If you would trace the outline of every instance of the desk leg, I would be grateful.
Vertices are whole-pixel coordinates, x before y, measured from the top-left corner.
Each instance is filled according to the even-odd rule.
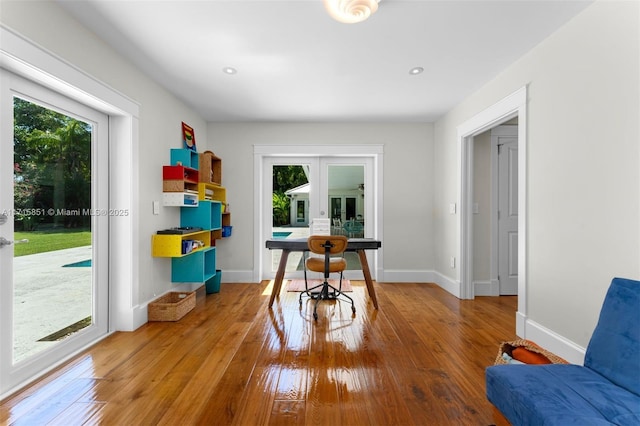
[[[375,308],[378,309],[378,303],[376,295],[371,276],[369,267],[365,252],[364,250],[357,250],[359,257],[364,277],[368,292],[373,302]]]
[[[290,250],[283,249],[273,285],[272,292],[268,306],[271,308],[275,299],[276,295],[279,295],[281,288],[286,268],[286,266]]]

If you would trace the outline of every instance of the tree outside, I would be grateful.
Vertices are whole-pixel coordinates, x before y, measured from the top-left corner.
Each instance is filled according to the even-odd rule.
[[[286,191],[309,182],[302,166],[298,165],[288,165],[286,166],[273,166],[273,194],[272,198],[273,212],[273,226],[277,227],[291,223],[290,216],[290,201],[289,197],[285,195]]]
[[[45,224],[68,228],[90,227],[90,215],[79,214],[75,215],[57,214],[61,212],[90,210],[91,203],[91,125],[25,100],[14,97],[14,205],[16,230],[32,231]]]

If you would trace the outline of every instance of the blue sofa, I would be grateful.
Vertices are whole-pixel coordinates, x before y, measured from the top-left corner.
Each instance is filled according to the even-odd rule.
[[[586,350],[584,365],[560,364],[532,365],[496,365],[486,368],[486,392],[488,400],[515,426],[526,425],[544,426],[595,425],[640,425],[640,281],[614,278],[609,288],[601,310],[599,320]]]

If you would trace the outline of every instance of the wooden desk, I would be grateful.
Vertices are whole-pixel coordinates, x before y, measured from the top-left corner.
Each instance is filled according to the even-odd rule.
[[[280,292],[288,258],[290,252],[295,251],[309,251],[307,244],[307,238],[297,238],[295,239],[270,239],[266,241],[266,248],[271,250],[276,249],[282,249],[282,254],[276,274],[272,291],[269,303],[270,308],[273,304],[275,298]],[[376,250],[381,247],[381,241],[365,238],[349,238],[346,251],[354,252],[358,253],[369,296],[370,296],[376,309],[378,309],[378,304],[365,252],[365,250]]]

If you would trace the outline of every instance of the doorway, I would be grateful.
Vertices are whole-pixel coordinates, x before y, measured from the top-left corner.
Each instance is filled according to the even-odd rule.
[[[518,273],[517,283],[518,309],[516,316],[516,333],[521,336],[525,335],[526,306],[527,264],[526,248],[527,244],[527,217],[526,213],[527,187],[526,177],[527,149],[526,119],[527,115],[527,87],[525,86],[465,122],[458,127],[460,182],[459,192],[460,196],[460,215],[458,228],[460,237],[460,244],[459,297],[463,299],[474,299],[475,291],[473,280],[473,216],[474,212],[473,185],[473,140],[474,136],[505,123],[514,118],[518,117],[518,143],[519,147],[517,156],[518,194],[518,209],[517,267]]]
[[[505,124],[492,128],[473,137],[473,287],[475,296],[517,295],[518,259],[518,184],[517,119],[515,118]]]
[[[257,212],[255,232],[257,266],[254,270],[256,281],[273,278],[278,264],[273,257],[279,255],[278,251],[271,252],[264,248],[264,240],[275,237],[273,229],[273,166],[295,164],[304,166],[309,180],[308,184],[300,185],[290,195],[298,200],[304,196],[307,201],[307,219],[320,218],[331,219],[332,207],[336,207],[334,199],[341,198],[339,216],[346,215],[346,198],[353,198],[352,205],[354,221],[361,217],[362,234],[374,238],[381,238],[380,219],[382,213],[380,191],[381,185],[382,147],[365,145],[352,146],[346,145],[328,146],[258,146],[254,147],[257,177],[256,188],[257,205],[261,206]],[[293,252],[289,258],[292,264],[288,266],[287,278],[302,278],[303,271],[298,268],[299,262]],[[283,231],[290,232],[287,238],[308,236],[308,224],[304,229],[293,227]],[[379,250],[375,253],[367,253],[369,265],[373,265],[374,278],[381,255]],[[363,279],[362,271],[357,267],[347,273],[349,279]],[[348,184],[343,184],[341,188],[336,187],[336,182],[346,182],[346,177],[354,172],[359,173],[356,183],[352,175]],[[332,226],[332,232],[337,232],[336,228]],[[336,176],[343,176],[336,181]],[[296,151],[303,155],[295,155]]]
[[[273,199],[272,207],[266,212],[265,228],[267,232],[264,238],[307,238],[311,232],[310,227],[314,218],[330,219],[330,233],[355,237],[362,237],[373,234],[372,230],[366,228],[366,212],[374,209],[369,205],[365,191],[365,176],[371,175],[372,162],[366,157],[336,157],[315,156],[311,157],[272,157],[265,160],[265,181],[271,181],[273,186],[264,188],[264,197]],[[292,253],[288,259],[286,270],[289,276],[296,277],[303,273],[301,253]],[[359,259],[355,253],[347,253],[348,276],[352,279],[363,279]],[[280,252],[268,252],[265,274],[274,274],[277,269]]]

